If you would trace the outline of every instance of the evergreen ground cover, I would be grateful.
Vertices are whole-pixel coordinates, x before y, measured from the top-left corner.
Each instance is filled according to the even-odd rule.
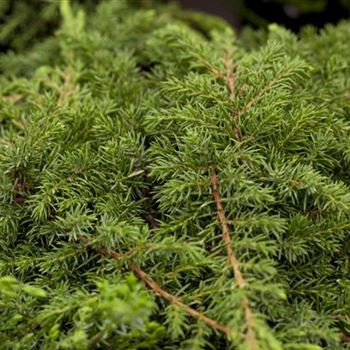
[[[0,349],[148,349],[333,350],[349,348],[350,324],[350,221],[350,65],[350,23],[345,21],[320,31],[307,27],[297,36],[276,25],[270,25],[268,33],[246,31],[239,38],[223,20],[197,13],[187,13],[169,6],[148,8],[121,1],[103,1],[93,13],[72,9],[68,1],[60,2],[61,26],[55,35],[25,51],[0,57]]]

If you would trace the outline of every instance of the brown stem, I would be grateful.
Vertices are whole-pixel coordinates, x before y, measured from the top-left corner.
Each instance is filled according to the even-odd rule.
[[[234,66],[232,63],[232,54],[229,52],[225,59],[225,63],[226,73],[221,71],[220,70],[213,67],[208,67],[209,70],[216,78],[226,80],[227,85],[229,90],[229,94],[232,98],[235,94],[235,81]],[[231,112],[234,124],[233,131],[236,138],[240,143],[242,140],[242,136],[239,127],[239,115],[235,112]]]
[[[239,124],[239,120],[238,115],[236,112],[232,111],[232,116],[234,124],[233,129],[233,131],[237,140],[237,141],[241,142],[242,140],[241,131],[240,133]],[[232,97],[234,96],[235,76],[233,73],[231,74],[229,74],[227,78],[227,83],[229,88],[230,96]]]
[[[202,313],[196,310],[185,304],[179,299],[175,296],[170,294],[159,286],[153,279],[137,266],[131,263],[130,262],[129,267],[148,287],[149,287],[156,293],[171,303],[183,309],[190,315],[195,318],[196,318],[206,324],[210,327],[218,330],[223,332],[228,335],[231,333],[231,329],[221,324],[214,320],[209,318]]]
[[[126,252],[120,255],[120,258],[129,258],[131,257],[138,252],[144,250],[150,249],[154,249],[158,246],[155,244],[149,243],[145,243],[145,244],[133,247],[133,248]]]
[[[241,290],[246,286],[246,282],[241,273],[239,263],[237,257],[236,257],[232,248],[232,243],[230,235],[230,231],[225,214],[222,202],[216,170],[212,165],[210,178],[211,182],[212,194],[216,205],[218,218],[222,229],[223,238],[225,245],[230,264],[234,273],[234,278],[236,283]],[[258,348],[255,336],[254,329],[254,317],[252,312],[247,298],[242,299],[242,306],[244,310],[247,328],[246,339],[248,346],[249,350],[254,350]]]
[[[64,76],[64,82],[61,90],[60,93],[57,104],[58,106],[62,106],[66,101],[69,96],[73,94],[75,87],[72,83],[71,81],[72,77],[70,73],[66,73]]]
[[[242,299],[242,305],[244,309],[247,327],[246,340],[247,340],[248,348],[252,350],[258,349],[257,343],[254,330],[254,317],[252,312],[247,298]]]
[[[226,79],[230,97],[234,98],[235,92],[235,81],[236,77],[235,70],[235,66],[232,61],[232,50],[229,50],[225,58],[224,65],[225,63],[226,75]],[[234,124],[233,129],[233,131],[237,140],[237,141],[241,142],[242,138],[241,133],[239,127],[239,121],[238,114],[234,111],[232,111],[232,116]]]
[[[216,205],[218,217],[222,228],[223,238],[226,248],[230,263],[234,273],[234,277],[237,284],[240,288],[244,288],[246,283],[240,271],[239,263],[234,253],[232,248],[232,244],[229,227],[226,219],[220,193],[216,171],[214,165],[211,168],[211,176],[210,176],[212,191],[212,195],[214,199]]]
[[[148,199],[149,202],[147,210],[145,210],[149,213],[145,215],[145,219],[147,222],[150,229],[153,230],[157,229],[159,226],[159,222],[157,221],[152,213],[152,203],[154,203],[152,192],[150,185],[149,186],[143,189],[143,194],[146,199]],[[143,180],[146,184],[150,184],[148,172],[147,167],[144,171],[143,176]]]
[[[136,276],[146,284],[149,288],[162,297],[171,303],[181,308],[190,315],[195,318],[201,321],[207,325],[212,328],[223,332],[228,335],[231,333],[231,329],[206,316],[202,313],[183,303],[180,299],[161,288],[151,277],[135,264],[130,262],[128,264],[128,268],[135,273]],[[101,247],[95,247],[87,238],[83,236],[79,236],[78,239],[84,243],[89,247],[95,250],[103,256],[111,257],[113,259],[117,260],[123,256],[116,251],[108,252],[107,248]]]
[[[228,76],[227,81],[230,93],[230,96],[234,96],[234,92],[235,76],[232,74]]]
[[[224,73],[222,73],[219,69],[209,66],[208,68],[211,73],[217,78],[221,78],[220,79],[224,78]]]
[[[350,336],[347,335],[343,333],[342,335],[341,333],[341,337],[340,339],[341,343],[350,343]]]
[[[92,337],[88,345],[88,349],[90,350],[91,349],[95,349],[96,346],[103,337],[104,333],[105,332],[101,331],[99,332]]]
[[[145,219],[147,222],[150,229],[153,230],[159,227],[159,223],[157,221],[154,217],[153,215],[149,214],[148,213],[145,217]]]
[[[340,318],[350,318],[350,314],[336,314],[331,317],[335,319]]]

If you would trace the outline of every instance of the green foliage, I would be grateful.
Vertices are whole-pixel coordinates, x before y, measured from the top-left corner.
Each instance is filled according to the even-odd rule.
[[[30,48],[35,43],[53,33],[60,23],[60,16],[59,7],[69,3],[68,1],[42,0],[23,0],[19,1],[7,0],[2,0],[0,4],[0,45],[7,49],[13,50],[17,51]],[[99,1],[85,0],[76,0],[73,5],[78,8],[83,4],[86,11],[91,11]]]
[[[190,349],[285,350],[348,349],[345,339],[350,333],[349,233],[350,205],[350,102],[349,97],[350,59],[346,53],[350,37],[350,23],[327,27],[319,33],[308,27],[297,37],[281,27],[271,25],[266,36],[258,34],[243,43],[224,22],[165,6],[136,5],[126,1],[103,1],[92,14],[62,1],[60,30],[31,51],[1,56],[0,117],[0,338],[2,349]],[[232,269],[233,254],[244,281]],[[231,242],[223,240],[226,225]]]

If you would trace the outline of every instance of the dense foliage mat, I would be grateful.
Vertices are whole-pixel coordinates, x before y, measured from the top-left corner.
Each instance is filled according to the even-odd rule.
[[[102,2],[93,14],[72,10],[68,1],[60,2],[62,23],[56,35],[24,52],[1,56],[0,100],[0,348],[5,349],[206,349],[288,350],[345,349],[349,347],[350,315],[350,136],[350,54],[350,23],[327,27],[319,33],[308,27],[298,37],[275,25],[271,25],[267,34],[247,32],[239,39],[222,20],[165,6],[154,9],[145,9],[120,0]]]

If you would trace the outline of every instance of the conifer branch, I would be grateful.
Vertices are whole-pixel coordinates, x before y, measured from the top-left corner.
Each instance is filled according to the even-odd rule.
[[[153,249],[157,247],[157,244],[148,243],[150,244],[144,243],[146,244],[139,245],[134,247],[128,251],[120,255],[120,258],[129,258],[131,257],[138,252],[149,249]]]
[[[231,329],[208,317],[202,313],[196,310],[185,304],[177,297],[169,293],[160,287],[155,280],[154,280],[145,272],[139,267],[133,263],[129,262],[127,267],[136,274],[135,275],[147,285],[154,292],[169,302],[183,309],[187,313],[193,317],[201,321],[211,328],[218,330],[228,335],[231,333]],[[123,256],[115,251],[109,252],[106,248],[102,247],[95,247],[87,238],[83,236],[79,236],[78,239],[84,243],[88,247],[93,249],[103,256],[113,258],[111,259],[117,260]]]
[[[235,66],[233,63],[232,56],[232,50],[229,50],[226,55],[225,58],[224,63],[226,71],[227,80],[227,84],[229,89],[230,96],[234,96],[235,92],[235,76],[234,72]]]
[[[284,74],[288,73],[288,69],[284,70],[282,70],[272,79],[264,86],[257,91],[256,95],[253,96],[241,109],[238,113],[238,118],[245,113],[261,99],[267,92],[273,88],[276,83],[277,83],[283,78]]]
[[[340,338],[341,343],[346,344],[350,343],[350,336],[347,335],[343,333]]]
[[[225,75],[218,69],[209,65],[206,66],[208,66],[208,70],[217,78],[224,79]]]
[[[235,83],[236,77],[235,72],[235,66],[232,62],[232,53],[230,49],[226,54],[224,62],[225,68],[225,73],[219,71],[219,70],[212,68],[209,70],[218,78],[225,79],[228,87],[230,97],[233,98],[235,94]],[[234,123],[233,130],[234,134],[238,142],[241,142],[242,138],[239,126],[239,115],[234,111],[232,111],[233,125]]]
[[[49,33],[43,32],[24,46],[13,36],[15,52],[1,53],[0,131],[0,305],[6,305],[6,312],[0,312],[0,334],[5,332],[5,348],[34,349],[40,344],[49,344],[53,348],[81,346],[85,349],[111,348],[114,343],[120,348],[231,348],[243,350],[318,349],[323,346],[339,350],[350,347],[349,309],[339,304],[349,290],[344,273],[348,269],[350,188],[348,172],[350,157],[349,122],[348,117],[350,55],[344,55],[349,42],[349,21],[319,31],[307,31],[299,37],[274,24],[264,36],[249,31],[236,37],[225,23],[213,17],[155,4],[142,8],[128,1],[99,1],[96,7],[83,0],[75,9],[65,0],[60,20],[54,4],[18,9],[12,6],[6,10],[6,20],[13,16],[18,28],[27,29],[27,21],[17,20],[26,11],[36,18],[50,11]],[[106,269],[97,282],[93,260],[114,262],[122,276],[115,279],[115,269]],[[226,177],[239,181],[240,193],[230,193]],[[249,174],[238,170],[235,165],[246,167]],[[98,233],[78,238],[83,232]],[[167,331],[166,339],[159,325]]]
[[[211,174],[210,178],[211,182],[212,193],[216,207],[218,216],[222,229],[223,239],[226,247],[227,253],[232,269],[234,273],[234,278],[236,283],[241,290],[246,286],[246,282],[244,278],[241,273],[238,259],[237,259],[232,248],[232,243],[230,235],[230,231],[228,223],[225,214],[222,202],[216,170],[213,165],[211,168]],[[242,299],[242,306],[244,310],[247,328],[246,338],[249,349],[253,350],[257,349],[257,345],[254,330],[254,317],[252,312],[247,298]]]
[[[152,193],[152,189],[150,185],[151,184],[150,180],[149,182],[148,169],[144,169],[143,178],[144,182],[149,185],[149,186],[143,189],[143,194],[144,198],[148,199],[149,203],[148,208],[145,209],[147,213],[144,218],[147,222],[150,229],[153,230],[159,227],[159,224],[153,214],[153,210],[152,205],[154,202]]]
[[[336,314],[332,316],[332,318],[337,319],[342,318],[346,318],[350,319],[350,314]]]
[[[157,221],[154,217],[154,216],[150,214],[146,214],[145,217],[146,222],[147,220],[148,225],[151,230],[155,229],[159,227],[159,223]]]
[[[58,106],[62,106],[65,102],[69,96],[73,94],[75,88],[71,81],[72,79],[72,77],[70,73],[66,73],[64,76],[64,81],[61,92],[60,93],[57,104]]]
[[[232,111],[233,125],[234,123],[233,130],[233,131],[238,142],[241,142],[242,140],[241,131],[240,133],[239,124],[239,118],[238,114],[234,111]],[[231,97],[233,97],[235,92],[234,93],[235,85],[235,75],[233,74],[229,74],[227,78],[227,83],[229,88],[230,96]]]
[[[222,228],[223,238],[226,248],[228,257],[229,257],[230,264],[234,273],[234,277],[237,284],[240,288],[245,288],[246,283],[240,271],[239,263],[233,251],[229,228],[222,203],[216,171],[214,165],[211,168],[211,175],[210,177],[212,190],[212,194],[216,205],[218,217]]]
[[[129,267],[148,287],[149,287],[156,293],[171,303],[185,310],[188,314],[197,319],[201,321],[207,325],[211,328],[218,330],[228,335],[231,333],[231,329],[221,324],[214,320],[209,318],[202,313],[198,311],[183,303],[180,299],[173,295],[167,292],[158,285],[153,279],[137,266],[131,263],[130,262]]]
[[[104,332],[102,331],[100,331],[92,337],[88,345],[88,349],[91,350],[89,349],[94,349],[99,342],[103,337],[104,336]]]

